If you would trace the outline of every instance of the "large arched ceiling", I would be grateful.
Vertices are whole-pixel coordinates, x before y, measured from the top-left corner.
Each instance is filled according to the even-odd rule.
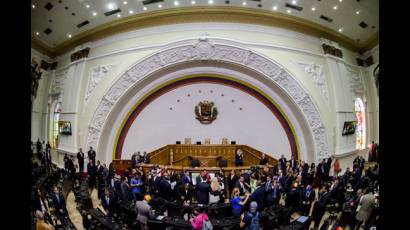
[[[121,32],[137,28],[174,23],[209,21],[225,21],[267,25],[283,27],[326,38],[338,42],[347,48],[361,52],[369,48],[378,41],[379,19],[379,0],[328,0],[324,1],[316,0],[250,0],[246,1],[240,0],[166,0],[162,1],[138,0],[100,0],[96,1],[86,0],[31,0],[32,10],[31,23],[33,47],[41,50],[51,56],[56,56],[68,51],[76,46],[86,42],[95,40]],[[121,11],[108,16],[103,13],[117,9]],[[332,23],[321,18],[322,15],[332,19]],[[359,26],[361,22],[367,23],[366,29]],[[77,27],[84,21],[89,21],[83,27]],[[291,7],[296,7],[302,7],[301,12]],[[48,28],[53,32],[48,34],[44,31]]]

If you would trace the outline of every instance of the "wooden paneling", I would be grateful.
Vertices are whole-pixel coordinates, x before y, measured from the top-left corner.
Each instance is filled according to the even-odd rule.
[[[235,154],[238,149],[243,150],[244,166],[248,166],[259,165],[260,160],[263,153],[255,149],[245,145],[200,145],[182,144],[180,145],[167,145],[149,153],[149,163],[151,164],[166,165],[174,167],[190,167],[192,159],[199,159],[201,167],[218,167],[220,159],[226,159],[229,167],[235,167]],[[113,165],[116,170],[123,171],[131,166],[131,162],[128,160],[114,160]],[[269,165],[277,165],[277,160],[268,155],[267,156]]]

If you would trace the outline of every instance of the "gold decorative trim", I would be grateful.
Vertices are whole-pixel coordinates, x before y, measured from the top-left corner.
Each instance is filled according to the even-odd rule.
[[[200,6],[196,7],[192,7],[174,8],[136,14],[122,19],[113,21],[96,27],[77,35],[71,39],[64,42],[54,48],[52,48],[40,43],[37,39],[32,39],[32,48],[37,47],[49,54],[49,56],[54,57],[65,53],[84,43],[101,39],[120,33],[132,30],[155,26],[197,22],[220,22],[243,23],[285,28],[318,37],[323,37],[336,42],[342,46],[356,52],[361,52],[375,46],[378,42],[378,32],[362,45],[356,42],[345,35],[313,22],[293,16],[270,11],[228,6],[213,6],[211,7]],[[375,36],[377,39],[373,40]]]

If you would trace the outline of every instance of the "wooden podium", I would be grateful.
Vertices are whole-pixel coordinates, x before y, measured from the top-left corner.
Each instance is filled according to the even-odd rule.
[[[219,169],[219,162],[224,159],[227,163],[227,167],[223,167],[230,170],[235,167],[235,154],[238,149],[242,150],[243,154],[243,164],[244,168],[249,168],[250,166],[259,165],[260,160],[263,153],[253,148],[246,145],[213,144],[203,145],[181,144],[176,145],[167,145],[156,150],[148,154],[149,162],[150,165],[156,164],[159,165],[169,166],[176,169],[183,168],[190,168],[193,159],[198,159],[200,164],[199,168],[210,168]],[[113,160],[113,165],[116,170],[122,171],[130,167],[131,163],[130,160]],[[267,154],[268,164],[272,166],[277,164],[277,160]]]

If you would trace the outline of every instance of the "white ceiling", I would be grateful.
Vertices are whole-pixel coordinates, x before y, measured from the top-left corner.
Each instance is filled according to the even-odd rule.
[[[293,0],[261,0],[260,2],[249,0],[231,0],[227,5],[225,0],[195,0],[193,5],[191,0],[166,0],[163,2],[146,5],[147,10],[145,12],[142,0],[31,0],[32,7],[31,24],[32,35],[50,47],[54,47],[69,39],[69,33],[73,37],[80,33],[88,30],[100,25],[139,13],[179,7],[211,6],[233,6],[267,10],[281,13],[288,14],[287,9],[291,10],[290,14],[316,23],[327,27],[338,32],[343,27],[342,33],[355,41],[363,42],[367,40],[379,30],[379,1],[377,0],[337,0],[296,0],[296,5],[303,7],[303,11],[298,11],[285,7],[286,3],[292,4]],[[121,8],[120,18],[115,14],[107,17],[103,13],[109,11],[108,4],[114,4],[114,9]],[[320,19],[320,15],[324,15],[333,19],[332,23]],[[77,25],[87,19],[90,23],[78,29]],[[358,24],[363,21],[369,25],[367,28],[363,29]],[[54,7],[50,10],[45,9],[45,5],[50,2]],[[48,35],[43,31],[49,27],[53,32]],[[273,6],[277,6],[277,11],[273,10]],[[98,14],[96,16],[92,15],[94,11]],[[332,9],[337,5],[337,10]],[[212,5],[208,1],[213,1]],[[244,1],[247,5],[242,5]],[[262,3],[262,7],[257,6]],[[134,13],[129,13],[131,9]],[[356,11],[361,12],[356,15]],[[312,11],[313,6],[316,10]],[[157,7],[161,4],[161,8]],[[89,4],[89,8],[85,7]],[[68,6],[68,10],[64,9]],[[71,13],[75,13],[74,17]]]

